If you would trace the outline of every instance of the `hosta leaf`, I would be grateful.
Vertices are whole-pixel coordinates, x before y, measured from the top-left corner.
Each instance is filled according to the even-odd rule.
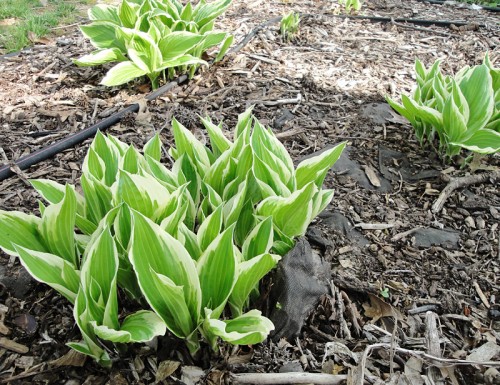
[[[120,17],[118,15],[118,11],[116,6],[105,4],[98,4],[88,9],[88,16],[90,20],[97,21],[105,21],[112,22],[118,25],[121,25]]]
[[[288,187],[284,184],[280,175],[269,167],[264,161],[255,154],[254,153],[253,162],[253,173],[258,181],[260,181],[259,185],[261,189],[262,196],[266,197],[273,196],[281,196],[286,197],[290,195],[290,191]]]
[[[143,161],[143,157],[137,150],[134,146],[130,146],[120,161],[119,165],[120,169],[132,174],[138,174],[141,167],[141,161]]]
[[[467,123],[467,128],[469,132],[474,132],[482,128],[486,125],[494,111],[494,92],[492,86],[492,80],[489,68],[485,65],[481,65],[473,68],[459,83],[460,88],[469,106],[469,119]]]
[[[231,0],[217,0],[209,3],[205,3],[195,10],[193,17],[199,29],[223,13],[231,4]]]
[[[198,261],[197,266],[202,294],[202,308],[212,308],[216,317],[220,315],[236,281],[236,260],[233,245],[233,234],[234,226],[231,226],[218,236],[203,253]]]
[[[228,35],[221,46],[220,51],[218,52],[216,57],[214,61],[215,63],[221,60],[222,60],[226,53],[229,49],[233,42],[234,38],[234,36],[232,35]]]
[[[147,72],[137,66],[137,65],[130,61],[126,61],[118,64],[111,68],[103,79],[102,78],[101,84],[108,86],[115,86],[120,85],[147,74]]]
[[[312,210],[311,220],[315,218],[316,216],[322,212],[331,201],[333,197],[334,193],[334,190],[320,190],[315,196],[313,200],[313,212]]]
[[[186,54],[186,55],[181,56],[173,59],[164,60],[161,64],[160,70],[161,68],[161,70],[175,67],[193,65],[203,65],[208,66],[208,63],[198,57],[191,55]]]
[[[242,255],[245,260],[249,260],[259,255],[263,254],[268,253],[273,243],[273,239],[274,235],[272,217],[267,217],[256,225],[248,235],[245,240],[242,247]]]
[[[120,38],[118,37],[117,32],[118,26],[111,22],[106,21],[104,22],[94,22],[88,25],[80,26],[80,31],[81,29],[83,35],[91,41],[92,45],[99,49],[108,49],[115,48],[119,49],[122,53],[126,52],[125,42]]]
[[[488,129],[482,129],[477,131],[471,136],[467,139],[463,141],[455,142],[450,143],[454,145],[460,146],[474,152],[485,154],[489,154],[496,153],[500,151],[500,132]]]
[[[158,162],[161,160],[161,152],[162,146],[160,138],[158,133],[156,133],[145,145],[143,151],[145,156],[149,156],[152,159]]]
[[[126,34],[130,39],[127,43],[127,55],[137,67],[149,74],[160,70],[162,59],[162,53],[156,43],[148,34],[137,31],[127,31]]]
[[[189,157],[196,166],[199,175],[203,178],[211,163],[208,149],[199,142],[192,133],[188,130],[174,118],[172,121],[172,129],[176,147],[175,151],[177,155],[176,159],[185,154]]]
[[[200,226],[198,230],[197,236],[199,247],[200,245],[201,250],[206,250],[213,241],[220,233],[222,228],[223,220],[223,207],[221,204],[213,213],[206,218]]]
[[[162,55],[163,61],[169,61],[181,57],[188,53],[198,44],[202,41],[204,37],[200,35],[189,32],[183,31],[178,32],[172,32],[163,37],[159,42],[158,45]]]
[[[301,189],[310,182],[314,182],[320,189],[328,171],[335,163],[339,158],[346,145],[345,141],[332,148],[328,149],[317,155],[304,160],[298,164],[295,174],[296,178],[297,189]]]
[[[106,137],[99,131],[98,131],[91,145],[91,147],[103,162],[102,166],[104,171],[104,181],[107,186],[111,186],[115,182],[117,175],[119,163],[119,158],[121,157],[120,150],[116,146],[113,140],[111,140]],[[90,171],[93,172],[93,169],[89,158],[89,162],[88,166]],[[97,178],[99,176],[93,175]]]
[[[417,116],[419,118],[423,121],[433,126],[438,132],[442,132],[443,130],[442,114],[434,109],[426,106],[419,105],[414,101],[405,95],[402,95],[402,101],[404,106],[413,116]]]
[[[117,343],[147,342],[154,338],[154,337],[164,335],[166,331],[166,326],[160,317],[153,312],[144,310],[128,315],[124,320],[119,330],[108,328],[108,326],[93,324],[96,335],[103,339]]]
[[[106,167],[105,163],[92,147],[90,147],[85,158],[84,159],[82,167],[82,173],[85,175],[91,175],[96,179],[100,181],[104,181]],[[112,167],[110,164],[110,168]]]
[[[118,48],[108,48],[91,52],[91,53],[83,56],[73,62],[79,66],[92,66],[99,65],[111,62],[120,62],[128,60],[122,53],[122,51]]]
[[[237,138],[241,136],[248,138],[246,139],[244,144],[247,144],[250,137],[250,130],[252,122],[252,115],[253,107],[249,107],[249,108],[239,115],[238,116],[238,121],[234,131],[235,143]]]
[[[41,222],[40,231],[43,236],[47,246],[48,251],[61,257],[76,267],[80,266],[77,258],[75,246],[75,235],[74,233],[77,204],[74,189],[67,184],[64,197],[59,203],[48,206],[45,210]]]
[[[245,180],[238,184],[238,192],[233,196],[229,198],[223,209],[225,228],[237,222],[240,216],[242,210],[247,199],[247,181]]]
[[[103,183],[97,180],[90,175],[87,177],[84,173],[80,180],[86,201],[85,210],[86,218],[96,225],[106,214],[111,209],[112,203],[112,194],[110,188]]]
[[[259,343],[265,340],[270,332],[274,330],[274,326],[269,319],[261,315],[261,312],[257,310],[252,310],[232,320],[222,321],[215,319],[208,314],[203,325],[205,331],[220,338],[225,341],[235,345],[250,345]]]
[[[136,11],[139,7],[139,6],[133,3],[126,0],[122,0],[118,8],[118,15],[121,22],[124,27],[130,28],[134,27],[137,20],[137,16]]]
[[[220,125],[214,125],[209,118],[201,119],[201,120],[208,133],[212,149],[215,156],[218,157],[224,152],[229,149],[232,143],[227,139],[223,133]]]
[[[263,254],[243,262],[238,265],[238,277],[235,285],[233,289],[229,300],[236,315],[240,315],[242,312],[250,293],[256,288],[260,280],[270,271],[274,268],[280,259],[280,256],[269,254]]]
[[[79,273],[71,263],[60,257],[50,253],[30,250],[15,244],[15,249],[19,257],[22,264],[30,274],[34,278],[38,281],[48,285],[60,293],[72,303],[75,302],[79,287]]]
[[[136,272],[139,284],[148,303],[165,322],[170,330],[175,334],[185,338],[187,331],[194,331],[197,326],[201,307],[201,292],[195,263],[181,243],[172,237],[158,226],[137,212],[133,212],[133,227],[130,251],[130,258]],[[181,312],[181,305],[189,310],[189,317],[185,315],[185,311]]]
[[[272,216],[273,222],[286,236],[291,237],[299,236],[304,234],[311,219],[312,213],[312,200],[318,189],[312,181],[300,190],[296,191],[288,197],[269,197],[263,200],[257,207],[257,214],[265,217]]]
[[[443,127],[445,131],[450,142],[456,141],[460,138],[467,134],[467,122],[464,116],[460,112],[455,102],[452,94],[446,100],[444,105],[443,112]]]
[[[146,159],[149,169],[150,173],[159,181],[172,193],[179,185],[179,183],[176,175],[162,164],[148,155],[146,155]]]
[[[202,254],[202,250],[199,246],[197,239],[197,235],[190,230],[186,225],[180,223],[178,230],[178,238],[184,246],[186,250],[193,260],[198,260]]]
[[[200,43],[198,48],[203,52],[204,52],[210,48],[224,41],[227,35],[225,32],[219,32],[212,31],[205,33],[203,36],[204,38]]]
[[[17,253],[14,245],[19,245],[31,250],[42,251],[48,251],[38,229],[41,223],[40,218],[17,211],[6,211],[0,210],[0,247],[7,253],[14,255]]]

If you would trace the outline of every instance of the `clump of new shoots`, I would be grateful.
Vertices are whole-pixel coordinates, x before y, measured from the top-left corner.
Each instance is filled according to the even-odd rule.
[[[345,8],[346,13],[350,13],[352,9],[353,10],[357,12],[361,9],[362,4],[360,0],[339,0],[339,4],[344,6]]]
[[[298,13],[291,11],[290,13],[282,17],[280,24],[280,32],[283,37],[285,41],[290,41],[297,33],[299,29],[300,17]]]

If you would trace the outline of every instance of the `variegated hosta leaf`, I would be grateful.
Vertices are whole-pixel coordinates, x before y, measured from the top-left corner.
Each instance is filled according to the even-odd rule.
[[[457,145],[477,153],[486,154],[491,154],[496,153],[500,151],[500,132],[488,129],[480,129],[467,139],[456,143],[450,143],[453,145]]]
[[[144,146],[143,150],[145,158],[147,156],[148,156],[152,159],[158,162],[161,160],[161,156],[162,144],[158,133],[156,133]]]
[[[307,227],[312,219],[312,215],[313,211],[312,202],[314,196],[318,190],[315,183],[311,182],[300,190],[296,191],[288,197],[274,196],[264,199],[257,207],[257,214],[265,217],[272,216],[274,225],[288,237],[293,237],[305,234]]]
[[[248,235],[245,240],[242,247],[242,253],[244,260],[249,260],[259,255],[263,254],[268,253],[272,246],[274,237],[272,217],[269,216],[257,224]]]
[[[174,334],[180,337],[187,337],[197,328],[200,317],[201,303],[201,291],[195,263],[182,244],[137,211],[133,211],[133,222],[132,239],[130,249],[130,258],[138,278],[139,285],[146,299],[155,312],[159,315]]]
[[[326,175],[328,171],[335,163],[339,158],[346,145],[345,141],[332,148],[328,149],[317,155],[306,159],[299,163],[295,173],[296,177],[297,189],[301,189],[310,182],[314,182],[318,188],[321,188]]]
[[[129,173],[125,171],[121,170],[119,174],[119,178],[114,188],[114,198],[115,204],[119,204],[120,202],[124,202],[133,209],[136,210],[155,221],[163,219],[166,208],[169,203],[169,199],[170,195],[168,190],[152,176],[143,176]]]
[[[238,264],[237,273],[238,277],[235,285],[231,293],[229,301],[234,315],[240,315],[244,308],[251,292],[258,287],[259,281],[270,271],[274,268],[280,259],[280,256],[269,254],[263,254]]]
[[[232,143],[226,137],[222,132],[221,125],[214,125],[209,118],[201,119],[201,120],[208,133],[210,140],[211,145],[214,156],[217,158],[231,147]]]
[[[199,175],[203,178],[212,164],[213,156],[210,151],[195,138],[195,136],[174,118],[172,122],[172,129],[176,146],[176,149],[171,149],[171,155],[177,160],[182,154],[186,154],[194,164]]]
[[[213,309],[213,316],[218,317],[222,312],[232,290],[237,278],[236,271],[236,257],[234,252],[233,237],[234,225],[233,225],[217,236],[209,246],[203,253],[197,263],[198,272],[202,295],[202,308],[208,308]]]
[[[151,311],[141,310],[126,317],[118,330],[109,327],[105,325],[100,325],[95,322],[91,322],[95,333],[99,338],[117,343],[135,343],[151,341],[154,337],[164,335],[166,332],[166,325],[158,315]]]
[[[0,210],[0,247],[7,253],[11,255],[17,255],[17,253],[14,245],[18,245],[30,250],[45,252],[47,252],[48,248],[41,235],[39,229],[41,225],[41,219],[35,216],[16,211],[7,212],[7,211]]]
[[[206,250],[213,241],[218,237],[221,232],[223,223],[223,206],[221,205],[202,222],[198,230],[197,237],[198,243],[202,251]]]
[[[76,252],[75,241],[75,235],[74,231],[75,225],[77,204],[75,192],[72,187],[67,184],[64,197],[59,203],[48,206],[43,213],[40,227],[40,231],[49,252],[59,256],[71,263],[75,267],[79,267],[79,258]]]
[[[261,315],[261,312],[257,310],[252,310],[234,319],[223,321],[213,318],[208,309],[203,326],[204,332],[211,338],[212,347],[216,350],[216,336],[225,341],[235,345],[250,345],[259,343],[264,341],[272,330],[274,330],[274,326],[269,319]]]
[[[85,218],[92,222],[96,226],[112,207],[113,200],[112,195],[111,188],[107,186],[102,182],[98,180],[91,175],[87,175],[83,174],[80,180],[86,201],[85,204]]]
[[[79,287],[79,271],[68,261],[56,255],[49,253],[27,249],[18,245],[15,245],[16,252],[19,257],[22,264],[30,274],[34,278],[38,281],[48,285],[57,291],[72,303],[75,302]]]

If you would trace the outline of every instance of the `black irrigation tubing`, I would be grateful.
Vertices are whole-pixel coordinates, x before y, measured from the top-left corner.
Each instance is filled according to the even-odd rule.
[[[482,8],[482,9],[494,12],[500,12],[500,7],[496,7],[483,5],[479,4],[474,4],[476,5]],[[417,1],[426,2],[432,4],[444,5],[447,0],[419,0]]]
[[[74,146],[95,135],[98,130],[104,130],[114,124],[118,123],[126,114],[139,112],[140,105],[136,103],[123,109],[99,122],[76,133],[72,134],[61,140],[20,158],[16,161],[0,167],[0,182],[16,174],[13,170],[14,167],[18,167],[22,170],[26,169],[61,152]],[[339,15],[320,15],[323,16],[332,16],[340,18],[345,18],[363,20],[368,20],[374,22],[390,22],[409,23],[418,25],[429,26],[434,25],[442,27],[448,27],[452,25],[459,26],[467,25],[470,23],[458,21],[425,20],[417,19],[395,18],[364,16]],[[269,20],[259,25],[249,32],[242,41],[231,49],[228,53],[235,53],[242,49],[260,30],[281,20],[281,16]],[[187,74],[182,76],[150,93],[146,96],[146,100],[151,101],[162,95],[175,86],[184,82],[188,79]],[[0,60],[17,55],[25,50],[0,56]],[[314,17],[319,15],[309,14],[303,14],[302,17]],[[483,24],[478,27],[485,27]]]

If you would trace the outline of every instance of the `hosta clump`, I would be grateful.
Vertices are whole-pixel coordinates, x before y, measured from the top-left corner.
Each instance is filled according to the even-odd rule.
[[[418,59],[415,65],[417,80],[417,87],[411,96],[402,95],[400,104],[387,97],[387,100],[393,109],[408,119],[414,128],[417,137],[422,144],[425,139],[431,143],[437,138],[439,152],[447,157],[458,155],[463,148],[477,153],[488,154],[500,151],[500,69],[494,68],[487,55],[482,64],[472,67],[465,67],[454,76],[444,76],[439,69],[440,61],[436,61],[428,70]]]
[[[47,180],[33,180],[32,184],[48,204],[40,203],[41,217],[15,212],[0,211],[0,248],[17,257],[34,278],[51,286],[74,304],[74,317],[84,339],[68,345],[108,367],[112,362],[102,342],[123,343],[148,341],[168,330],[186,341],[192,353],[198,350],[200,335],[216,349],[218,338],[233,344],[253,344],[263,341],[274,327],[258,310],[246,311],[251,297],[256,294],[259,280],[274,268],[282,255],[292,247],[294,237],[303,234],[311,220],[331,201],[333,191],[321,189],[327,171],[340,155],[345,144],[339,145],[301,163],[295,168],[286,150],[270,131],[252,118],[250,109],[240,116],[232,143],[223,134],[221,128],[207,119],[203,119],[211,144],[210,149],[195,139],[191,132],[174,120],[172,124],[176,147],[169,150],[175,161],[170,169],[160,162],[162,150],[159,137],[155,135],[144,147],[142,153],[112,136],[97,134],[83,162],[81,184],[83,194],[79,194],[74,187]],[[128,298],[150,306],[123,317],[118,291],[124,292]]]
[[[122,0],[118,6],[103,4],[99,4],[89,9],[90,24],[79,28],[97,50],[78,59],[75,63],[82,66],[91,66],[114,62],[120,62],[110,69],[101,83],[110,86],[123,84],[142,76],[148,76],[155,89],[161,76],[172,78],[177,70],[188,71],[192,77],[198,65],[207,63],[200,58],[209,48],[222,44],[215,61],[220,60],[231,44],[233,37],[227,33],[213,31],[215,18],[224,12],[230,4],[231,0],[219,0],[209,3],[202,0],[194,7],[189,1],[184,7],[178,0]]]

